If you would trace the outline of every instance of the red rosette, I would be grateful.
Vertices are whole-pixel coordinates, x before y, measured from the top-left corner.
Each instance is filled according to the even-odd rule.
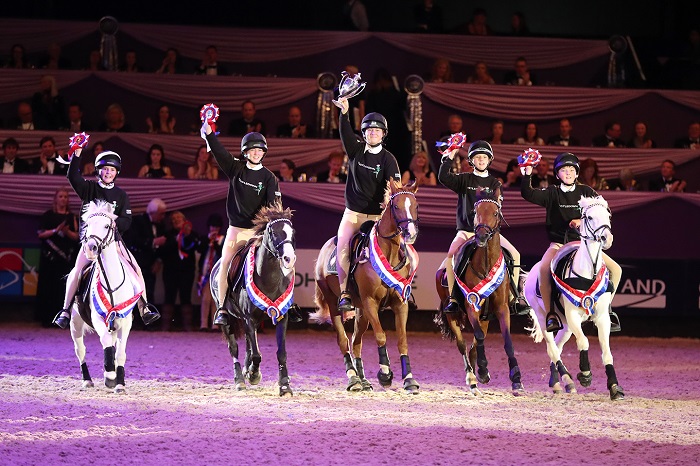
[[[519,166],[521,168],[529,166],[536,167],[539,163],[542,157],[538,150],[536,150],[529,148],[517,157]]]
[[[84,132],[80,133],[74,133],[74,136],[69,138],[69,148],[67,154],[67,159],[64,159],[62,155],[57,156],[57,162],[64,164],[69,164],[72,157],[75,152],[78,148],[85,148],[88,144],[89,138],[90,136]]]
[[[466,136],[463,132],[459,132],[451,135],[447,142],[440,141],[436,142],[436,147],[442,147],[442,149],[438,149],[438,152],[442,155],[447,155],[454,150],[463,147],[466,142]]]
[[[202,122],[207,121],[211,127],[213,132],[217,134],[216,127],[216,122],[220,116],[219,109],[216,105],[212,103],[208,103],[203,106],[200,111],[200,118]]]

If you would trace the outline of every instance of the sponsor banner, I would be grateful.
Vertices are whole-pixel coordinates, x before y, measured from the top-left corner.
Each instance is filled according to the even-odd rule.
[[[38,280],[38,275],[37,271],[39,260],[39,249],[35,247],[0,247],[0,296],[23,297],[28,297],[35,296]]]

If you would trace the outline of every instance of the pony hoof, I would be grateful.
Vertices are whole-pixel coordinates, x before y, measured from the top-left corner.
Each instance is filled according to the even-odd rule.
[[[258,371],[254,373],[249,372],[246,374],[246,378],[251,385],[256,385],[260,383],[261,379],[261,371]]]
[[[488,384],[490,381],[490,375],[487,369],[482,374],[482,371],[480,370],[478,371],[477,372],[477,378],[478,382],[484,384]]]
[[[112,389],[116,387],[117,385],[116,379],[112,379],[106,378],[104,380],[105,387]]]
[[[555,384],[551,386],[552,389],[554,394],[556,395],[560,395],[564,393],[564,392],[559,382],[556,382]]]
[[[588,374],[584,374],[583,372],[579,372],[577,375],[577,379],[581,385],[581,386],[585,387],[589,387],[591,385],[592,381],[592,373],[588,371]]]
[[[285,384],[285,385],[280,386],[280,390],[279,393],[280,397],[291,396],[289,397],[293,396],[293,392],[290,386]]]
[[[114,393],[117,394],[126,394],[126,390],[124,385],[119,384],[114,387]]]
[[[390,369],[388,374],[384,374],[381,370],[377,372],[377,377],[381,386],[385,388],[387,388],[391,386],[393,381],[393,373]]]
[[[412,394],[418,394],[419,392],[419,385],[415,379],[411,378],[408,378],[404,380],[404,387],[403,387],[406,392]]]
[[[483,394],[476,385],[473,385],[469,387],[470,391],[469,393],[475,397],[479,397],[483,396]]]
[[[373,387],[369,380],[365,378],[366,379],[361,379],[362,389],[362,391],[370,392],[373,391]]]
[[[246,386],[245,382],[241,381],[237,381],[235,385],[235,389],[238,391],[245,391],[247,387]]]
[[[348,384],[346,388],[347,391],[352,392],[358,392],[363,390],[363,385],[361,379],[356,375],[352,375],[354,376],[349,377]]]
[[[612,401],[619,401],[624,400],[625,396],[623,388],[616,384],[615,384],[611,386],[610,391],[610,397]]]
[[[512,386],[512,394],[515,396],[520,396],[525,394],[525,390],[523,384],[521,383],[513,383]]]
[[[571,383],[566,385],[565,387],[566,393],[571,394],[577,394],[577,390],[574,383],[573,382]]]
[[[92,380],[83,380],[82,385],[82,389],[94,388],[94,384]]]

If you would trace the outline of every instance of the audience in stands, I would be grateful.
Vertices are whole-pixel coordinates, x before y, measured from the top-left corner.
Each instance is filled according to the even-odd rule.
[[[29,103],[23,101],[18,104],[17,111],[17,116],[8,120],[8,129],[13,129],[25,131],[39,129],[35,127],[32,107]]]
[[[174,178],[170,168],[167,164],[163,147],[158,144],[153,144],[148,150],[146,158],[146,164],[142,166],[137,175],[140,178],[155,178],[170,179]]]
[[[121,105],[117,103],[109,105],[105,114],[105,119],[100,126],[99,131],[108,132],[131,132],[132,130],[131,126],[126,121],[126,116]]]
[[[587,158],[580,163],[580,171],[579,182],[589,186],[598,192],[604,190],[608,190],[609,188],[608,184],[605,178],[601,177],[599,174],[599,169],[595,160],[591,158]]]
[[[342,12],[343,14],[343,29],[347,30],[364,31],[368,31],[370,27],[366,9],[365,6],[361,0],[346,0],[343,6]]]
[[[267,134],[265,122],[258,118],[256,118],[256,108],[255,103],[251,100],[247,100],[241,104],[241,117],[232,121],[229,125],[228,132],[228,136],[238,136],[242,137],[251,132],[258,132],[264,136]]]
[[[10,137],[5,139],[2,145],[3,155],[0,159],[0,163],[1,173],[8,174],[25,174],[30,172],[30,164],[25,160],[18,158],[17,154],[19,150],[19,144],[16,139]]]
[[[466,138],[466,142],[471,142],[471,136],[465,132],[462,116],[457,114],[453,114],[448,116],[447,126],[446,130],[441,132],[439,136],[440,140],[445,137],[449,138],[452,134],[456,134],[462,132],[464,133]]]
[[[154,120],[150,117],[145,118],[149,133],[164,134],[175,134],[176,118],[170,114],[169,106],[165,105],[161,105],[158,110],[158,114],[156,119],[156,123],[154,125]]]
[[[483,139],[487,141],[492,145],[499,144],[503,144],[507,143],[504,137],[504,124],[502,120],[494,120],[491,125],[491,134],[487,137]]]
[[[45,69],[56,70],[58,69],[65,70],[73,68],[70,61],[68,58],[61,56],[61,48],[58,43],[52,42],[48,47],[46,56],[42,58],[39,64],[39,68]]]
[[[622,132],[621,129],[621,125],[616,121],[609,121],[604,128],[604,134],[598,136],[592,139],[592,147],[614,147],[621,148],[626,147],[625,143],[620,137]]]
[[[180,66],[178,62],[179,56],[177,49],[171,47],[166,50],[165,55],[163,59],[160,68],[156,69],[156,73],[163,74],[177,74],[181,73]]]
[[[449,83],[454,82],[452,67],[450,61],[446,58],[437,58],[434,62],[432,66],[431,72],[427,79],[427,82],[438,83]]]
[[[657,146],[655,141],[649,136],[648,129],[646,122],[641,121],[637,121],[634,126],[634,130],[635,134],[627,143],[627,147],[634,148],[656,148]]]
[[[102,56],[100,51],[95,49],[91,51],[88,57],[88,61],[87,65],[82,69],[92,71],[105,71],[106,69],[104,65],[102,60]]]
[[[409,170],[405,171],[402,176],[402,182],[404,185],[412,181],[416,182],[418,186],[437,186],[437,177],[431,168],[427,153],[422,151],[414,154],[409,165]]]
[[[509,160],[505,173],[505,180],[501,180],[502,182],[502,187],[505,189],[520,189],[522,178],[522,174],[519,167],[517,158]]]
[[[639,191],[640,188],[636,180],[632,171],[628,168],[622,168],[618,174],[618,179],[616,183],[610,188],[619,191]]]
[[[676,164],[671,160],[664,160],[661,165],[660,170],[660,175],[656,176],[649,181],[649,191],[664,192],[684,192],[686,185],[686,181],[676,177],[675,172]]]
[[[543,156],[539,163],[535,168],[535,173],[534,171],[531,177],[531,185],[533,188],[546,189],[548,186],[558,184],[558,180],[551,173],[549,169],[550,165],[548,159]]]
[[[59,93],[55,78],[50,75],[43,75],[40,80],[40,90],[35,93],[32,98],[31,105],[34,119],[35,129],[55,131],[56,130],[68,128],[68,119],[64,99]]]
[[[12,69],[27,69],[34,68],[33,64],[27,60],[26,56],[26,52],[24,46],[20,44],[13,44],[10,50],[10,56],[8,61],[3,68]]]
[[[213,75],[224,76],[230,74],[224,65],[218,61],[218,51],[215,45],[209,45],[206,49],[203,58],[199,67],[195,70],[195,74],[204,75]]]
[[[302,119],[301,109],[297,106],[293,106],[289,108],[288,115],[288,122],[282,125],[278,126],[276,136],[284,138],[314,138],[314,132],[313,128],[307,125]]]
[[[487,64],[482,61],[475,64],[473,75],[468,76],[467,83],[472,84],[495,84],[495,81],[489,72]]]
[[[487,23],[487,14],[485,9],[478,7],[473,10],[472,18],[470,22],[458,26],[453,33],[481,36],[486,36],[494,34]]]
[[[700,149],[700,121],[694,121],[689,124],[687,133],[687,137],[677,138],[673,146],[676,148],[687,148],[691,149],[696,150]]]
[[[511,17],[510,28],[510,35],[515,36],[528,36],[530,33],[529,29],[527,25],[525,17],[523,13],[519,11],[515,11]]]
[[[435,5],[435,0],[424,0],[414,7],[415,31],[417,32],[434,34],[443,32],[443,14],[442,9],[439,5]]]
[[[570,146],[580,146],[580,141],[576,138],[571,135],[573,127],[570,122],[569,118],[562,118],[559,123],[559,134],[550,137],[547,141],[547,145]]]
[[[77,102],[71,102],[68,107],[68,125],[65,129],[71,132],[75,133],[88,132],[93,130],[92,126],[84,121],[83,116],[83,112],[81,104]]]
[[[544,145],[544,140],[539,136],[538,131],[537,124],[533,122],[528,122],[525,127],[522,135],[515,140],[515,144],[530,145]]]
[[[320,172],[317,176],[317,182],[328,183],[346,183],[347,179],[347,174],[343,172],[343,166],[345,158],[345,154],[341,151],[330,152],[328,159],[328,170]]]
[[[199,146],[196,152],[194,163],[188,167],[187,174],[189,179],[208,180],[214,180],[218,179],[219,173],[217,166],[211,154],[207,150],[207,146],[204,144]]]
[[[37,173],[40,174],[66,176],[68,171],[68,164],[63,164],[57,161],[59,154],[56,149],[56,144],[54,138],[50,136],[44,136],[39,142],[40,152],[37,165],[38,167]]]
[[[529,69],[525,57],[521,56],[515,59],[514,69],[506,73],[503,84],[519,86],[530,86],[537,85],[537,80],[534,74]]]
[[[281,160],[279,168],[278,179],[281,182],[293,182],[297,181],[295,174],[296,165],[291,159],[285,158]]]
[[[132,50],[128,50],[125,55],[124,62],[118,69],[121,72],[133,73],[134,72],[142,72],[141,68],[137,62],[137,56],[136,51]]]

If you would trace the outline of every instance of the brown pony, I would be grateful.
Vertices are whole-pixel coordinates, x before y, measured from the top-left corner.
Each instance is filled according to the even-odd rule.
[[[386,191],[385,206],[380,219],[367,234],[371,242],[374,237],[379,248],[367,246],[359,259],[353,257],[351,268],[355,267],[354,274],[355,287],[351,291],[353,302],[360,303],[352,337],[352,354],[349,339],[344,327],[342,313],[337,310],[337,302],[340,290],[337,273],[329,270],[329,259],[333,270],[335,261],[335,237],[328,240],[319,252],[315,269],[316,286],[315,301],[319,310],[309,318],[313,323],[331,322],[337,332],[337,342],[344,359],[349,391],[372,390],[372,386],[365,376],[361,356],[363,336],[371,323],[378,348],[380,369],[377,376],[382,387],[390,387],[393,379],[386,347],[386,334],[380,323],[379,311],[390,307],[394,313],[402,370],[403,388],[410,393],[417,393],[420,387],[412,375],[408,352],[406,329],[410,291],[410,280],[418,264],[418,256],[411,245],[417,237],[417,203],[415,195],[418,187],[414,184],[402,186],[399,182],[391,181]],[[379,274],[378,269],[384,276],[393,275],[395,288],[388,285]],[[353,249],[358,235],[351,243]],[[387,265],[386,269],[382,269],[382,264]],[[386,261],[381,260],[382,253]]]
[[[470,293],[460,304],[460,312],[446,314],[441,311],[437,314],[435,320],[445,337],[457,341],[457,346],[463,358],[466,374],[466,380],[472,394],[481,395],[476,382],[487,384],[490,380],[484,346],[484,340],[488,330],[489,318],[494,316],[498,319],[510,368],[509,376],[512,383],[513,394],[518,395],[524,391],[520,372],[513,348],[510,332],[510,317],[509,304],[510,277],[506,268],[501,281],[484,302],[480,292],[475,295]],[[495,191],[489,190],[479,190],[475,207],[475,233],[473,238],[463,246],[455,256],[455,260],[461,256],[464,249],[475,243],[476,247],[465,270],[459,272],[459,280],[471,290],[480,284],[488,281],[488,276],[500,259],[504,260],[500,243],[500,222],[502,218],[500,200],[501,194],[499,189]],[[448,292],[442,281],[446,269],[439,269],[436,276],[436,288],[441,301],[440,309],[444,309],[448,299]],[[468,354],[462,332],[465,327],[465,314],[474,331],[474,338]],[[455,273],[458,273],[459,264],[455,263]],[[474,374],[474,366],[478,366],[478,372]]]

